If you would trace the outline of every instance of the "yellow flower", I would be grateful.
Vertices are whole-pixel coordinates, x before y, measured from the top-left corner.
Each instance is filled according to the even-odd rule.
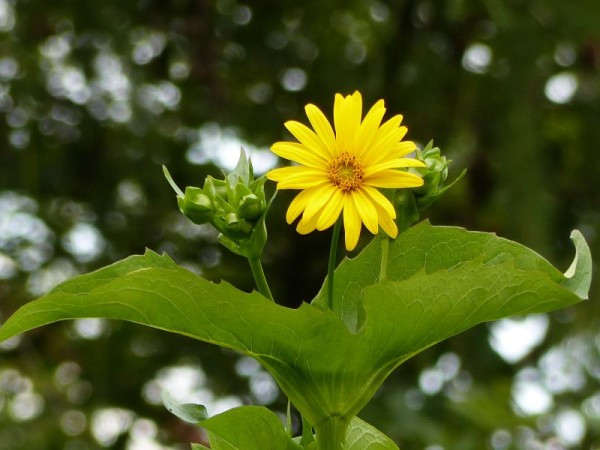
[[[376,188],[408,188],[421,186],[424,182],[419,176],[400,169],[410,167],[425,167],[423,163],[411,158],[402,158],[416,149],[414,142],[401,141],[407,131],[406,127],[400,125],[403,116],[397,115],[381,124],[385,112],[384,101],[379,99],[362,120],[362,98],[359,92],[345,97],[336,93],[334,107],[334,119],[335,133],[326,117],[318,107],[308,103],[305,110],[314,131],[297,121],[287,121],[285,126],[299,142],[276,142],[270,150],[281,157],[300,164],[272,170],[266,175],[270,180],[277,181],[277,189],[297,189],[302,190],[291,203],[286,215],[287,222],[291,223],[302,214],[296,230],[303,235],[316,229],[322,231],[332,226],[342,213],[345,232],[345,246],[350,251],[356,246],[363,223],[371,233],[376,234],[380,226],[392,239],[398,235],[394,205]]]

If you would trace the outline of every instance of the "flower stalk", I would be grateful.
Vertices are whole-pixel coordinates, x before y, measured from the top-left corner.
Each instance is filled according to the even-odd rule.
[[[345,444],[347,431],[350,421],[344,417],[336,416],[331,416],[313,428],[315,428],[317,450],[343,450]]]
[[[264,273],[263,267],[259,257],[249,257],[248,260],[258,291],[264,296],[274,302],[274,300]]]
[[[334,274],[336,265],[337,257],[337,251],[339,243],[339,239],[342,223],[342,222],[339,218],[334,227],[330,249],[328,264],[327,285],[327,304],[329,309],[333,311],[334,305],[333,297],[334,295]]]

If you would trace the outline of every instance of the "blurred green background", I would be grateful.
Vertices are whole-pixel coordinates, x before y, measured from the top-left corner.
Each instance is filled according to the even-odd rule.
[[[62,280],[149,248],[168,252],[177,262],[212,280],[227,279],[245,291],[254,287],[245,261],[221,250],[211,229],[194,226],[178,213],[173,193],[159,167],[165,163],[180,185],[195,185],[235,163],[241,144],[249,150],[258,173],[281,163],[267,150],[274,141],[288,138],[282,123],[290,118],[306,122],[303,105],[316,103],[331,117],[334,93],[362,92],[366,105],[384,97],[389,113],[404,113],[409,138],[423,145],[432,138],[453,162],[454,176],[466,167],[469,174],[430,210],[430,221],[492,232],[528,245],[565,271],[573,254],[568,233],[578,227],[588,239],[594,255],[600,255],[600,1],[514,0],[279,1],[191,0],[82,1],[0,0],[0,321]],[[0,450],[187,449],[189,441],[202,442],[203,434],[170,416],[160,404],[159,391],[165,386],[178,398],[207,404],[211,414],[241,404],[263,404],[283,413],[286,403],[270,376],[251,360],[210,345],[125,323],[81,319],[36,330],[0,345]],[[360,416],[394,437],[404,450],[600,449],[600,351],[598,283],[594,283],[589,302],[553,314],[504,321],[478,327],[426,351],[398,369]],[[300,236],[283,219],[292,193],[281,192],[268,218],[270,238],[263,262],[275,296],[291,307],[314,297],[325,274],[329,232]]]

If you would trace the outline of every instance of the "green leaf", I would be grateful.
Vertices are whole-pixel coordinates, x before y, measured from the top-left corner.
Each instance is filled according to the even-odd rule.
[[[354,417],[351,422],[346,432],[346,443],[345,450],[399,450],[398,446],[388,437],[371,425],[365,422],[358,417]],[[303,448],[311,448],[315,445],[314,440],[314,436],[310,433],[310,439],[306,439],[304,431],[302,438],[295,438],[294,441],[299,442]]]
[[[191,445],[191,450],[210,450],[209,448],[204,446],[200,444],[194,443],[193,443],[189,445]]]
[[[347,432],[347,440],[345,450],[399,450],[398,446],[388,437],[372,426],[357,417],[355,417],[352,421]]]
[[[291,440],[278,416],[264,407],[252,406],[242,406],[227,411],[204,421],[200,425],[208,431],[209,439],[212,450],[299,450],[303,448]]]
[[[571,239],[574,243],[576,248],[576,256],[568,270],[564,274],[567,279],[564,285],[570,290],[583,299],[587,299],[591,283],[592,264],[592,260],[589,248],[582,234],[578,230],[574,230],[571,234]]]
[[[313,429],[304,416],[301,416],[302,428],[302,432],[300,440],[300,444],[305,448],[314,443],[315,439],[314,438]]]
[[[269,370],[288,397],[310,424],[318,424],[330,416],[352,419],[369,400],[392,370],[410,357],[434,344],[480,323],[512,315],[545,312],[574,304],[586,297],[590,278],[589,250],[582,237],[576,237],[577,261],[566,277],[536,253],[520,245],[488,233],[470,232],[456,227],[435,227],[421,222],[390,243],[387,279],[379,281],[382,240],[376,239],[356,258],[344,261],[336,271],[334,312],[318,307],[320,298],[295,310],[276,305],[257,293],[244,293],[225,283],[213,284],[174,264],[170,258],[149,252],[142,256],[134,256],[95,272],[68,280],[41,298],[22,307],[0,329],[0,340],[42,325],[66,319],[98,317],[126,320],[185,335],[240,351],[257,359]]]
[[[194,424],[198,424],[208,418],[207,410],[203,405],[195,404],[179,404],[167,391],[163,390],[161,395],[164,406],[173,414],[182,420]]]

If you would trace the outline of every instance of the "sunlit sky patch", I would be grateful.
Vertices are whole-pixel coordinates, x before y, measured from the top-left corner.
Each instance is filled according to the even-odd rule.
[[[77,436],[82,434],[86,430],[87,424],[87,418],[84,413],[78,410],[71,409],[66,411],[61,415],[60,420],[60,426],[63,432],[68,436]]]
[[[515,363],[531,352],[531,350],[541,343],[545,337],[549,326],[547,315],[532,315],[524,318],[514,319],[502,319],[490,325],[490,331],[489,342],[492,348],[506,361],[510,363]]]
[[[15,16],[14,9],[11,2],[6,0],[0,0],[0,32],[6,32],[11,31],[15,24]]]
[[[166,45],[166,38],[165,34],[158,31],[146,28],[137,28],[131,32],[131,41],[133,45],[131,56],[134,62],[139,65],[144,65],[161,55]]]
[[[19,65],[17,61],[13,58],[9,56],[0,58],[0,81],[9,81],[16,77],[18,73],[19,69]]]
[[[235,396],[231,396],[217,397],[206,385],[206,376],[199,365],[179,365],[163,368],[157,373],[156,377],[147,383],[144,387],[142,392],[143,396],[148,403],[158,405],[162,403],[161,397],[163,390],[172,396],[174,400],[183,403],[192,403],[201,404],[205,406],[210,417],[235,407],[243,405],[241,399]]]
[[[80,262],[88,262],[92,261],[101,255],[106,245],[106,242],[98,229],[91,224],[83,223],[76,223],[61,239],[62,246]]]
[[[542,384],[539,371],[533,368],[525,368],[518,373],[513,383],[512,394],[515,412],[520,415],[529,416],[544,414],[549,412],[554,407],[554,398]]]
[[[579,83],[575,74],[571,72],[564,72],[551,76],[546,82],[544,91],[547,98],[554,103],[561,104],[565,104],[571,101],[577,91]]]
[[[463,55],[462,62],[463,68],[474,73],[486,73],[492,60],[492,50],[488,45],[480,43],[472,43],[465,51]]]
[[[240,138],[238,132],[233,128],[221,127],[218,123],[210,122],[203,125],[196,131],[191,133],[191,144],[186,154],[187,160],[193,164],[204,164],[211,162],[227,171],[234,169],[240,156],[240,149],[243,147],[250,156],[254,170],[256,174],[262,174],[274,167],[278,162],[277,156],[267,149],[260,149],[244,141]]]
[[[17,422],[23,422],[31,420],[40,415],[44,409],[44,401],[41,395],[35,391],[34,384],[30,378],[24,376],[16,369],[9,368],[0,371],[0,406],[4,406],[10,417]]]
[[[556,433],[563,442],[569,446],[579,445],[583,439],[587,431],[587,427],[584,419],[580,412],[572,409],[568,409],[558,413],[554,419],[554,425]]]
[[[440,392],[445,387],[447,383],[455,379],[459,373],[461,361],[458,355],[454,353],[449,352],[441,355],[435,365],[422,371],[419,377],[419,387],[424,394],[434,395]]]
[[[554,58],[555,62],[561,66],[566,67],[571,66],[575,62],[577,55],[575,47],[573,45],[566,43],[562,43],[557,46],[554,54]]]
[[[62,258],[55,259],[46,266],[32,272],[29,276],[26,283],[27,289],[34,297],[41,296],[60,283],[74,276],[78,273],[72,263],[66,259]]]
[[[306,72],[301,68],[293,67],[294,68],[289,68],[284,71],[281,76],[281,83],[284,89],[293,92],[299,91],[303,89],[306,85],[308,80],[308,76]]]
[[[133,422],[134,416],[133,412],[122,408],[110,407],[98,409],[92,414],[90,428],[93,436],[98,443],[104,447],[108,447],[115,443],[119,436],[127,431]]]
[[[73,323],[73,328],[78,337],[85,339],[91,340],[96,339],[102,336],[108,329],[108,323],[105,319],[93,318],[84,318],[82,319],[76,319]]]

